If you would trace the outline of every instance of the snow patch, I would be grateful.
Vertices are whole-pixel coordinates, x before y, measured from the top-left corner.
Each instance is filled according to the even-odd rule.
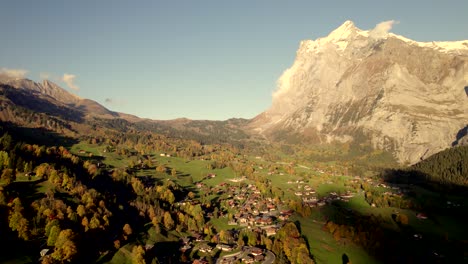
[[[468,51],[468,40],[454,41],[440,41],[424,42],[420,42],[412,40],[403,36],[390,33],[390,36],[394,37],[403,41],[411,45],[415,45],[421,47],[431,48],[438,51],[443,52],[451,52],[459,50]]]

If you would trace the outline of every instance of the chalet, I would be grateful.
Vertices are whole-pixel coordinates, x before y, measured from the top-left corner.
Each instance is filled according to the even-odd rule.
[[[265,256],[263,255],[258,255],[254,256],[255,263],[256,262],[263,262],[265,260]]]
[[[265,232],[267,236],[271,236],[276,235],[277,230],[276,229],[275,227],[269,227],[265,229]]]
[[[251,264],[249,263],[254,263],[255,261],[253,257],[249,256],[246,256],[242,258],[242,263]]]
[[[193,234],[195,241],[199,242],[202,241],[203,241],[203,235],[200,233],[195,233]]]
[[[271,222],[273,222],[271,217],[261,217],[260,219],[260,217],[256,219],[255,223],[258,225],[268,225],[273,223]]]
[[[248,218],[243,216],[239,218],[239,223],[242,224],[246,224],[248,222]]]
[[[154,244],[146,244],[145,247],[146,252],[147,251],[152,249],[154,246]]]
[[[279,220],[284,221],[288,220],[290,216],[288,215],[280,215],[278,218]]]
[[[45,248],[47,249],[42,249],[40,252],[40,256],[43,257],[47,255],[47,253],[51,250],[49,249]]]
[[[283,210],[285,211],[281,211],[282,216],[283,215],[287,215],[291,216],[294,212],[293,210]]]
[[[185,252],[190,249],[192,248],[189,244],[185,244],[187,245],[183,245],[179,250],[182,252]]]
[[[262,255],[263,254],[263,250],[259,248],[255,247],[252,247],[250,250],[251,254],[254,256]]]
[[[211,252],[213,248],[207,244],[201,244],[198,249],[200,250],[198,251],[205,253],[209,253]]]
[[[219,244],[215,247],[223,251],[229,252],[235,249],[234,248],[234,247],[230,245],[223,244]]]

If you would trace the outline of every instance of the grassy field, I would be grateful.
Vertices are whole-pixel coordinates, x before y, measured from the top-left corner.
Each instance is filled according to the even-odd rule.
[[[311,218],[302,218],[297,216],[291,219],[294,221],[299,221],[302,233],[305,235],[309,244],[309,248],[317,264],[324,263],[342,263],[343,254],[346,254],[352,263],[379,263],[360,247],[350,243],[344,244],[340,244],[335,240],[331,234],[326,231],[322,230],[323,222],[319,222],[315,221]]]
[[[328,231],[322,230],[325,220],[337,217],[345,220],[347,212],[353,211],[359,215],[367,216],[372,214],[381,218],[383,227],[400,232],[400,228],[391,216],[397,212],[404,214],[408,217],[409,223],[406,230],[411,230],[407,235],[411,236],[415,233],[421,233],[439,237],[448,236],[452,238],[463,240],[468,234],[463,227],[464,223],[455,217],[444,215],[440,213],[432,215],[426,220],[421,220],[416,217],[417,211],[399,209],[391,207],[372,207],[366,202],[363,192],[358,191],[354,197],[347,202],[337,202],[325,208],[313,208],[311,217],[303,218],[296,216],[292,219],[300,222],[302,233],[307,238],[311,252],[317,263],[342,263],[342,259],[345,254],[352,263],[379,263],[357,244],[337,242]],[[332,192],[343,193],[348,190],[355,192],[348,184],[352,179],[352,177],[334,174],[340,169],[334,162],[310,165],[295,165],[293,174],[288,174],[284,168],[290,164],[285,162],[275,163],[269,163],[263,160],[250,157],[250,161],[256,162],[257,177],[265,177],[271,181],[272,185],[284,191],[284,200],[293,199],[298,199],[294,192],[299,190],[299,186],[309,185],[316,190],[316,196],[321,197],[327,196]],[[161,181],[170,179],[188,190],[198,193],[198,189],[194,188],[194,183],[202,181],[210,187],[218,185],[231,179],[239,177],[231,168],[227,167],[223,169],[207,169],[212,161],[198,160],[188,160],[176,157],[163,157],[156,153],[150,153],[153,168],[137,170],[137,176],[149,176]],[[119,168],[128,166],[131,161],[136,162],[136,157],[121,156],[116,153],[103,153],[104,147],[85,143],[80,143],[73,146],[72,152],[85,158],[102,158],[105,164]],[[434,193],[424,189],[413,189],[416,194],[415,199],[425,205],[425,209],[430,204],[426,201],[434,201],[438,207],[446,206],[445,202],[449,199],[464,206],[465,201],[455,196],[448,196],[441,199],[440,194]],[[157,234],[152,234],[150,229],[147,235],[148,241],[155,242],[171,243],[181,234],[171,234],[171,238]],[[128,253],[131,247],[127,245],[116,253],[110,263],[128,263]],[[225,230],[239,227],[235,226],[229,226],[227,218],[209,220],[217,230]],[[155,167],[163,164],[168,170],[175,169],[177,173],[174,177],[168,173],[156,172]],[[46,182],[42,182],[37,185],[39,192],[45,193],[51,186]],[[279,168],[279,174],[267,175],[269,165],[273,165]],[[381,193],[388,191],[385,187],[373,187]],[[204,178],[209,174],[215,174],[216,177],[209,179]],[[27,179],[19,177],[19,182]],[[304,181],[301,185],[295,181]],[[332,170],[323,170],[324,167]],[[214,195],[208,198],[216,198]]]
[[[129,164],[133,157],[126,157],[119,154],[115,152],[105,152],[105,147],[101,145],[91,144],[85,142],[81,142],[76,144],[71,147],[71,152],[76,155],[85,159],[99,159],[103,158],[105,163],[106,164],[113,167],[118,168],[124,167],[129,165]],[[80,153],[80,151],[84,151],[86,153]],[[132,159],[136,160],[135,158]]]

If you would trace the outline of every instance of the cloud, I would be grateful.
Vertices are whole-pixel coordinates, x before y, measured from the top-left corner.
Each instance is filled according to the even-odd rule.
[[[52,74],[46,72],[43,72],[39,73],[39,78],[42,80],[49,80],[53,78],[55,79],[52,75]]]
[[[69,74],[65,73],[62,78],[62,81],[66,83],[68,87],[72,89],[73,90],[77,91],[81,88],[74,83],[75,81],[76,76],[72,74]]]
[[[391,29],[392,29],[393,25],[398,24],[399,22],[394,20],[390,20],[388,21],[384,21],[376,25],[376,27],[369,32],[369,37],[375,40],[383,39],[383,38],[387,37],[388,34]]]
[[[0,68],[0,75],[2,75],[6,76],[10,78],[24,78],[26,75],[28,71],[23,69],[14,69],[4,68]]]

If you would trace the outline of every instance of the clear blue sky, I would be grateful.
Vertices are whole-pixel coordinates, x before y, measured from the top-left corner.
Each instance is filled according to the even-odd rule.
[[[292,64],[299,42],[304,39],[314,39],[325,36],[349,18],[361,29],[372,29],[379,21],[396,20],[401,22],[393,27],[392,32],[420,41],[468,39],[468,0],[454,1],[309,1],[219,1],[118,1],[114,0],[72,1],[27,1],[2,1],[0,5],[0,68],[28,70],[26,77],[38,81],[46,74],[63,87],[68,87],[61,79],[64,73],[75,75],[74,83],[80,89],[73,92],[82,97],[96,100],[110,109],[153,119],[170,119],[181,117],[196,119],[226,119],[232,117],[251,118],[270,107],[272,93],[276,88],[276,82],[282,72]]]

